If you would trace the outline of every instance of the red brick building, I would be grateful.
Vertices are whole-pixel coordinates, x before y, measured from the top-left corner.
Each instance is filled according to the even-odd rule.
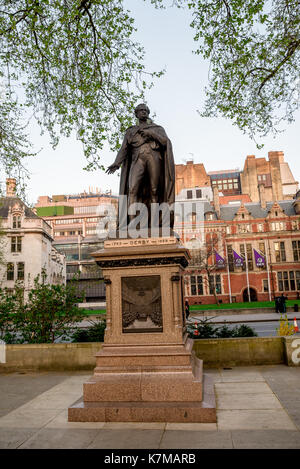
[[[293,199],[280,201],[266,202],[262,197],[260,202],[248,202],[238,201],[234,198],[227,197],[227,204],[222,204],[218,192],[214,190],[214,208],[208,202],[204,202],[204,227],[199,230],[196,225],[181,227],[177,226],[177,230],[188,246],[192,255],[192,260],[185,273],[185,280],[186,296],[191,304],[206,304],[220,302],[227,303],[231,302],[272,300],[277,296],[283,293],[290,299],[300,298],[300,191]],[[206,246],[212,244],[211,254],[205,263],[201,257],[201,249],[197,243],[198,237],[206,240]],[[244,260],[243,267],[236,267],[234,260],[234,251]],[[217,267],[215,251],[226,261],[223,267]],[[258,266],[255,255],[255,250],[264,260],[264,266]]]

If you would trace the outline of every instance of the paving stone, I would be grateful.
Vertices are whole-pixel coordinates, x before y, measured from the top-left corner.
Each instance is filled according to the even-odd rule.
[[[230,431],[169,431],[165,431],[161,443],[160,448],[163,449],[229,449],[233,448],[232,440]]]
[[[33,411],[32,409],[28,410],[19,408],[0,418],[0,428],[6,427],[13,428],[41,428],[53,419],[59,412],[58,410],[37,410]]]
[[[258,394],[265,393],[271,394],[271,390],[267,383],[259,382],[229,382],[225,383],[215,383],[215,390],[217,395],[221,395],[228,394],[230,395],[239,393],[243,394],[248,393],[246,394],[254,393],[252,394],[260,393]]]
[[[103,449],[101,448],[110,449],[158,449],[162,438],[163,430],[137,430],[133,429],[129,431],[127,430],[117,430],[103,429],[98,432],[96,437],[88,447],[90,449]]]
[[[22,406],[24,410],[55,410],[63,410],[67,408],[80,398],[82,394],[80,393],[69,393],[65,394],[45,395],[43,394],[31,401]]]
[[[217,401],[217,409],[276,409],[282,409],[282,405],[272,392],[268,393],[259,393],[243,394],[239,393],[233,394],[218,394]]]
[[[167,423],[165,429],[166,430],[170,430],[175,431],[173,430],[184,431],[217,431],[217,424],[215,423]]]
[[[34,434],[34,430],[32,429],[27,429],[25,428],[21,430],[20,429],[2,428],[0,430],[0,449],[13,449],[18,448],[21,444],[27,440]]]
[[[30,401],[49,389],[65,380],[68,376],[61,374],[50,373],[40,374],[19,374],[16,373],[12,374],[0,374],[0,416],[4,415]]]
[[[105,422],[68,422],[68,410],[66,409],[61,412],[46,425],[45,428],[53,428],[68,429],[72,428],[81,429],[98,429],[102,428],[105,424]]]
[[[250,382],[248,381],[255,382],[263,382],[265,381],[261,373],[255,371],[239,370],[225,371],[224,369],[221,373],[222,382]]]
[[[56,429],[44,428],[35,434],[19,447],[21,449],[84,449],[94,440],[99,430],[95,429]]]
[[[300,449],[300,432],[296,431],[279,430],[255,431],[244,431],[232,431],[233,447],[237,449]]]
[[[112,429],[129,430],[133,429],[142,430],[164,430],[166,426],[166,423],[154,422],[105,422],[103,428],[106,429]]]
[[[284,409],[277,409],[275,410],[221,410],[217,411],[217,424],[219,430],[267,430],[274,429],[297,430],[297,428]]]

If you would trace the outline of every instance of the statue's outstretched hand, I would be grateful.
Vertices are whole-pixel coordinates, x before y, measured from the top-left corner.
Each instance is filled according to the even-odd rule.
[[[117,170],[119,169],[119,166],[115,164],[110,165],[107,169],[106,172],[106,173],[111,174],[112,174]]]

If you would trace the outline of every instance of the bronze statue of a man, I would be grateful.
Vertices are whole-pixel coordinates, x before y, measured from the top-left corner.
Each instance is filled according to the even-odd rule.
[[[175,200],[175,167],[171,143],[162,127],[149,121],[149,108],[144,104],[139,104],[135,110],[135,114],[138,120],[138,124],[127,129],[122,145],[113,164],[108,167],[107,173],[112,174],[122,165],[119,195],[127,195],[129,206],[136,202],[142,202],[150,209],[151,203],[168,203],[171,212],[170,227],[173,228],[173,207],[171,207]]]

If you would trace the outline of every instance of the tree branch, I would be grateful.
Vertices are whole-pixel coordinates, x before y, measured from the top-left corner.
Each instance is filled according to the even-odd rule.
[[[258,90],[258,95],[260,95],[262,89],[269,80],[274,77],[274,76],[279,70],[293,55],[297,49],[300,45],[300,40],[298,40],[291,44],[288,50],[287,54],[284,58],[267,77],[265,77]]]

